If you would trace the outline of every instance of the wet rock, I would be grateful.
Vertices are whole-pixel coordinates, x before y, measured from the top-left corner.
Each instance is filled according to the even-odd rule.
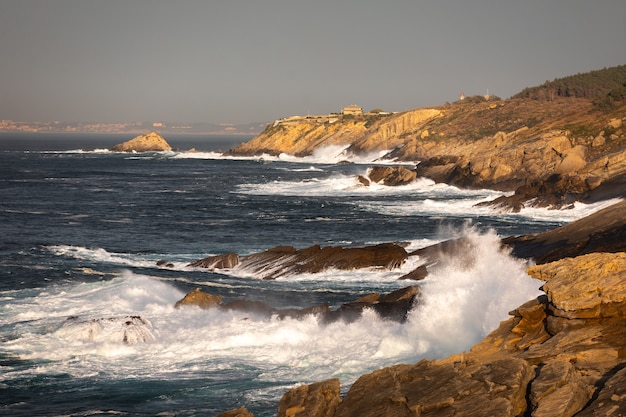
[[[596,252],[615,252],[626,251],[626,201],[622,201],[562,227],[538,234],[534,234],[515,237],[510,237],[503,239],[503,243],[511,247],[513,255],[520,258],[531,258],[538,264],[555,261],[567,257],[573,257]]]
[[[231,269],[235,267],[239,264],[239,256],[235,253],[226,253],[205,258],[192,262],[187,266],[194,267],[200,267],[210,269]]]
[[[201,291],[198,287],[185,295],[186,296],[175,304],[175,308],[179,308],[183,306],[197,306],[203,309],[206,309],[218,306],[222,302],[222,297],[217,295],[212,295]]]
[[[307,385],[302,385],[285,393],[281,399],[278,406],[278,417],[333,417],[338,404],[340,403],[340,383],[337,378],[332,379]]]
[[[417,177],[416,171],[407,168],[403,166],[394,167],[382,166],[376,166],[369,169],[368,176],[370,181],[376,183],[382,183],[387,186],[396,186],[409,184],[414,181]]]
[[[116,152],[146,152],[171,151],[172,147],[167,142],[167,141],[156,132],[151,132],[144,135],[138,136],[128,141],[116,145],[111,148],[111,151]]]
[[[297,249],[291,246],[278,246],[259,253],[243,256],[232,254],[219,255],[193,262],[189,266],[206,267],[215,269],[236,267],[260,275],[265,279],[274,279],[282,276],[305,273],[317,273],[332,268],[346,270],[376,267],[391,269],[398,268],[407,260],[407,253],[401,246],[391,243],[384,243],[376,245],[358,248],[324,247],[317,245],[302,249]]]

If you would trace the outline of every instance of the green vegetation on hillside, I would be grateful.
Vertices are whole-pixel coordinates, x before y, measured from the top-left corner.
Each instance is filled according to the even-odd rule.
[[[600,105],[614,90],[622,89],[626,83],[626,65],[619,66],[583,73],[556,79],[552,81],[547,81],[543,84],[539,86],[526,88],[511,98],[527,98],[544,101],[550,101],[560,98],[566,98],[570,97],[581,98],[592,100]],[[613,95],[620,95],[617,91]]]

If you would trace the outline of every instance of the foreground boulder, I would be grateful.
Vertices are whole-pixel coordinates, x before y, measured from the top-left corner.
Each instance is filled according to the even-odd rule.
[[[236,267],[243,270],[260,275],[265,279],[273,279],[283,276],[306,273],[316,273],[333,268],[341,270],[347,270],[377,267],[388,269],[399,268],[406,260],[408,256],[404,248],[391,242],[376,245],[356,248],[330,247],[323,247],[316,245],[302,249],[297,249],[291,246],[278,246],[259,253],[243,256],[235,254],[226,254],[213,256],[192,262],[188,266],[215,269],[228,269]]]
[[[167,141],[156,132],[151,132],[146,134],[138,136],[128,141],[116,145],[111,148],[111,151],[116,152],[148,152],[171,151],[172,147],[167,142]]]

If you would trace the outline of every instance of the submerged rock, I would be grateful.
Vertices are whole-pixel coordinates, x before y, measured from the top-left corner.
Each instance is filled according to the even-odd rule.
[[[111,151],[116,152],[138,152],[171,151],[172,147],[167,142],[167,141],[156,132],[151,132],[146,134],[138,136],[128,141],[116,145],[111,148]]]

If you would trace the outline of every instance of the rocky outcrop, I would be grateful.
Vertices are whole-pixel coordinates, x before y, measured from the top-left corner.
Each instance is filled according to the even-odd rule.
[[[346,270],[376,267],[388,269],[398,268],[407,260],[407,252],[400,246],[389,242],[372,246],[351,248],[335,247],[323,247],[316,245],[302,249],[297,249],[291,246],[278,246],[259,253],[243,256],[228,254],[213,256],[192,262],[188,266],[216,269],[238,268],[261,276],[265,279],[273,279],[283,276],[305,273],[317,273],[331,268]]]
[[[332,117],[306,117],[278,120],[271,125],[263,132],[248,142],[238,145],[227,153],[233,155],[260,155],[264,154],[277,155],[284,153],[299,156],[311,155],[316,149],[334,145],[349,147],[348,151],[355,153],[366,153],[392,149],[403,144],[405,140],[402,136],[406,132],[416,128],[441,115],[441,110],[430,108],[428,109],[418,109],[392,114],[371,114],[346,118],[339,115]]]
[[[387,186],[399,186],[408,184],[416,180],[417,176],[417,171],[409,169],[403,166],[392,167],[386,166],[374,166],[368,170],[367,178],[359,179],[364,185],[370,185],[371,182],[377,183],[381,183]]]
[[[566,257],[572,257],[595,252],[615,252],[626,251],[626,201],[621,201],[562,227],[538,234],[534,234],[504,238],[503,243],[511,247],[513,255],[520,258],[530,258],[539,264],[553,261]]]
[[[337,378],[308,385],[302,385],[287,392],[282,398],[278,406],[278,417],[332,417],[340,401],[340,382]]]
[[[196,288],[186,294],[184,298],[180,300],[175,304],[175,308],[179,308],[186,305],[190,305],[197,306],[203,309],[206,309],[220,305],[222,297],[217,295],[213,295],[205,293],[198,288]]]
[[[279,319],[290,318],[300,319],[309,315],[315,315],[321,324],[326,324],[338,321],[352,322],[360,318],[364,310],[372,308],[382,319],[400,322],[405,322],[409,311],[413,308],[419,297],[419,286],[408,286],[383,295],[376,293],[369,294],[352,302],[343,304],[338,308],[332,311],[328,305],[320,305],[302,308],[276,309],[262,301],[250,300],[233,300],[222,304],[222,297],[209,294],[197,289],[191,291],[175,304],[176,308],[187,306],[196,306],[203,309],[216,308],[226,311],[237,311],[263,318],[268,319],[274,316]]]
[[[626,253],[595,253],[528,268],[528,273],[544,281],[546,295],[530,301],[511,312],[512,316],[469,351],[441,360],[423,360],[415,364],[394,365],[359,377],[337,405],[335,381],[325,396],[318,392],[327,383],[316,383],[295,388],[284,395],[278,415],[321,415],[330,417],[375,416],[411,417],[416,416],[502,416],[523,417],[617,416],[626,413],[626,257]],[[322,414],[314,414],[312,410],[327,410]]]
[[[167,142],[167,141],[156,132],[151,132],[146,134],[138,136],[128,141],[116,145],[111,148],[111,151],[116,152],[148,152],[171,151],[172,147]]]

